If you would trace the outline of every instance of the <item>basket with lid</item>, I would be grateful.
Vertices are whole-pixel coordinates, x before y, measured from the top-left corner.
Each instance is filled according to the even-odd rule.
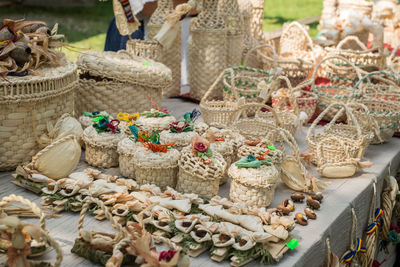
[[[226,168],[226,163],[221,154],[212,151],[209,146],[209,142],[205,139],[199,136],[192,140],[192,145],[184,148],[181,152],[181,157],[178,162],[179,168],[177,184],[177,190],[186,193],[194,193],[204,198],[211,198],[218,194],[220,181]]]
[[[229,176],[232,180],[231,183],[229,196],[232,201],[241,203],[245,203],[250,206],[261,207],[268,207],[272,201],[277,183],[279,179],[279,172],[275,166],[267,161],[268,159],[259,157],[258,160],[252,153],[250,155],[241,159],[230,166],[228,172]]]
[[[169,111],[168,111],[164,109],[162,110],[158,108],[156,109],[151,109],[151,110],[140,113],[140,117],[138,118],[137,122],[143,130],[150,131],[160,131],[167,130],[170,128],[170,124],[172,123],[176,120],[175,117],[170,114]]]
[[[317,113],[320,114],[332,103],[337,102],[346,104],[352,101],[355,101],[361,97],[361,92],[353,87],[354,83],[354,79],[348,78],[350,73],[355,71],[359,81],[361,78],[360,70],[355,65],[345,58],[337,56],[329,56],[320,61],[315,68],[312,77],[311,91],[318,95]],[[329,83],[324,85],[324,84],[317,85],[316,82],[317,73],[322,65],[326,62],[334,60],[336,63],[329,62],[333,69],[339,73],[333,77],[323,77],[329,79]],[[337,108],[333,107],[328,111],[324,113],[325,114],[324,120],[329,121],[334,117],[340,107],[339,105]],[[340,61],[341,65],[336,64]],[[345,118],[339,118],[342,120]],[[348,65],[349,67],[343,66]]]
[[[0,170],[8,170],[15,169],[17,165],[31,160],[32,156],[36,154],[40,149],[40,142],[39,138],[45,131],[49,122],[54,125],[58,118],[65,113],[73,113],[73,102],[74,92],[77,87],[78,80],[75,64],[63,59],[59,66],[43,65],[36,69],[37,76],[29,75],[21,77],[9,76],[5,79],[0,79]]]
[[[266,156],[270,157],[272,163],[279,169],[279,168],[283,161],[283,155],[282,151],[276,148],[270,140],[268,136],[262,139],[261,138],[255,139],[257,138],[250,138],[244,142],[244,143],[238,150],[237,154],[237,158],[241,159],[242,157],[246,157],[251,154],[255,156],[255,157]]]
[[[118,144],[125,136],[124,132],[118,127],[119,121],[118,119],[109,120],[108,117],[102,116],[96,118],[97,121],[93,125],[88,127],[84,130],[82,138],[85,144],[86,149],[85,154],[85,159],[89,165],[104,168],[108,168],[118,166],[119,163],[118,158],[117,148]]]
[[[123,50],[116,52],[87,51],[79,56],[77,63],[80,70],[80,86],[77,94],[76,109],[79,115],[84,111],[93,110],[105,110],[115,118],[120,110],[130,113],[140,112],[151,109],[152,105],[148,98],[149,96],[157,105],[161,106],[162,94],[162,88],[169,85],[172,80],[171,71],[164,65],[149,59],[133,56]]]

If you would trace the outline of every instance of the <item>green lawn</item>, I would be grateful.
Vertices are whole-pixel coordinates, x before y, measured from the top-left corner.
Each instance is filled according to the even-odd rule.
[[[0,19],[7,18],[19,19],[24,18],[31,20],[42,20],[47,22],[50,27],[56,23],[59,23],[59,33],[65,34],[65,41],[74,47],[70,49],[63,49],[69,59],[76,60],[78,53],[73,51],[84,49],[103,50],[104,46],[106,33],[109,23],[113,16],[112,5],[112,1],[102,2],[96,0],[95,6],[91,7],[69,7],[57,8],[29,7],[17,6],[0,8]],[[264,23],[264,31],[272,31],[280,28],[284,23],[302,18],[320,15],[322,7],[322,0],[265,0]],[[310,28],[311,35],[315,36],[317,32],[316,27],[318,23],[313,23]]]

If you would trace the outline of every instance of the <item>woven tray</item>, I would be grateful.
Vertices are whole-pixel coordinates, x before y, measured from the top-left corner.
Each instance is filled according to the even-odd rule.
[[[73,114],[73,96],[78,83],[76,70],[76,66],[72,63],[68,61],[64,61],[59,67],[44,65],[35,71],[40,75],[36,76],[29,75],[22,77],[7,76],[7,80],[0,78],[0,171],[10,170],[15,169],[18,164],[30,161],[32,156],[38,152],[40,148],[40,142],[39,137],[45,133],[48,123],[55,124],[59,117],[65,113]]]

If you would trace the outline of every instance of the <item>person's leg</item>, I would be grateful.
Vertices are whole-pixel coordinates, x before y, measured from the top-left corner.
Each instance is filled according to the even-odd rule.
[[[128,36],[124,36],[120,35],[120,34],[117,27],[116,28],[115,18],[113,18],[108,29],[106,39],[104,51],[117,51],[122,49],[126,49],[126,42],[129,40]],[[139,39],[143,40],[144,38],[144,31],[143,22],[141,22],[141,25],[138,30],[133,33],[132,34],[132,38],[135,39]]]

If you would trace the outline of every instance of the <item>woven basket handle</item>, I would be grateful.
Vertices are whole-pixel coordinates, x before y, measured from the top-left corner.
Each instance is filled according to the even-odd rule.
[[[300,30],[300,34],[301,32],[306,38],[308,45],[307,44],[309,50],[313,50],[313,42],[309,34],[306,30],[304,26],[305,25],[303,25],[297,21],[293,21],[287,26],[286,30],[290,28],[288,27],[295,27]]]
[[[358,68],[351,62],[345,58],[340,56],[334,55],[335,56],[330,56],[326,57],[319,62],[318,63],[314,69],[311,80],[313,81],[311,85],[311,92],[314,88],[315,90],[316,83],[315,85],[316,75],[318,70],[321,65],[326,61],[332,59],[338,59],[342,60],[351,66],[355,71],[359,80],[362,78],[360,69]]]
[[[263,45],[258,45],[249,50],[246,55],[244,59],[244,65],[247,66],[248,60],[251,54],[257,51],[257,54],[262,57],[268,60],[272,60],[273,61],[273,65],[274,73],[276,73],[278,66],[278,56],[276,52],[276,50],[272,45],[268,44],[261,44]],[[273,57],[271,58],[263,54],[259,51],[256,50],[258,50],[265,47],[272,49]]]
[[[231,68],[227,68],[221,72],[217,78],[207,91],[201,100],[201,102],[205,102],[211,94],[212,93],[217,90],[217,87],[222,80],[224,80],[223,78],[225,74],[232,71],[232,69]],[[236,99],[239,99],[238,95],[234,87],[235,86],[232,86],[231,90],[234,95],[235,100]],[[231,79],[233,79],[233,75],[231,75]],[[233,84],[233,80],[232,83]]]
[[[346,44],[350,42],[354,42],[359,46],[361,50],[365,51],[368,50],[366,46],[360,41],[358,37],[349,35],[351,36],[348,36],[339,42],[337,46],[336,45],[336,49],[342,49],[342,47]]]
[[[2,198],[1,202],[0,203],[0,212],[8,203],[13,202],[18,202],[24,205],[29,207],[29,208],[33,213],[35,215],[40,218],[40,226],[42,230],[46,231],[45,222],[45,215],[37,205],[29,200],[20,196],[17,196],[13,194],[10,195]]]
[[[279,140],[281,147],[281,149],[285,157],[288,154],[285,148],[285,143],[288,144],[289,147],[292,151],[297,162],[301,165],[302,165],[300,157],[300,150],[295,139],[291,133],[287,130],[282,128],[279,128],[279,136],[280,136]]]
[[[333,118],[326,127],[329,129],[335,124],[338,119],[342,116],[343,112],[345,112],[347,116],[348,123],[353,122],[356,128],[357,132],[357,137],[361,139],[361,129],[359,124],[351,110],[346,104],[339,102],[335,102],[331,104],[324,110],[324,111],[320,113],[318,117],[314,120],[309,129],[307,135],[306,139],[309,139],[313,133],[314,130],[316,126],[331,109],[336,108],[336,106],[338,106],[342,107],[335,115]]]
[[[80,230],[83,228],[84,219],[86,215],[89,208],[90,204],[95,204],[104,212],[105,216],[110,222],[113,227],[114,228],[119,232],[116,234],[114,239],[115,243],[119,242],[122,238],[124,236],[126,236],[126,230],[117,222],[115,220],[110,212],[103,202],[98,199],[92,197],[88,197],[85,203],[82,207],[82,208],[78,222],[78,227],[79,237],[81,238]]]
[[[368,73],[360,79],[359,80],[354,86],[353,88],[356,89],[358,89],[363,82],[364,82],[370,78],[373,77],[390,85],[397,87],[399,87],[400,86],[393,81],[387,78],[381,77],[382,76],[387,75],[385,76],[390,76],[394,79],[398,80],[398,78],[392,73],[388,72],[384,70],[378,70],[380,71],[376,71]],[[361,86],[362,87],[361,89],[363,93],[366,93],[366,88],[369,86]]]
[[[275,110],[271,107],[267,105],[259,103],[248,103],[239,107],[237,111],[232,114],[230,122],[232,124],[235,122],[239,121],[239,120],[242,115],[247,114],[246,111],[246,110],[255,109],[257,110],[256,113],[255,117],[257,118],[259,113],[262,108],[264,108],[272,112],[273,116],[275,120],[276,125],[279,127],[281,126],[281,123],[279,118]]]
[[[41,229],[41,233],[45,238],[50,245],[50,246],[54,248],[56,252],[56,260],[54,264],[51,264],[51,266],[56,267],[62,266],[61,265],[63,258],[63,256],[62,251],[59,245],[45,230]]]

